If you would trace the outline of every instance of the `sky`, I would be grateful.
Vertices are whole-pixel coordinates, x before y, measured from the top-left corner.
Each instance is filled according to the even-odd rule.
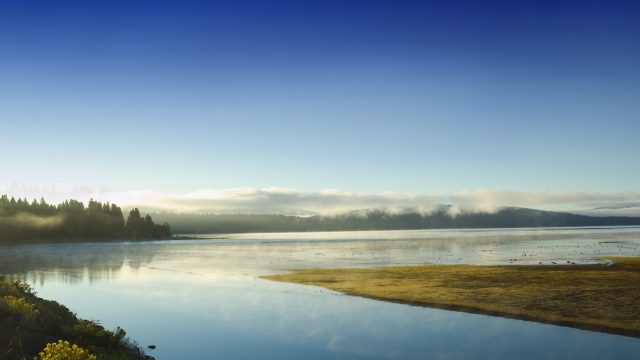
[[[268,200],[286,193],[305,201],[282,204],[274,200],[244,206],[248,208],[291,207],[322,210],[328,193],[338,205],[356,200],[351,207],[418,205],[433,202],[462,202],[460,194],[473,194],[477,204],[532,206],[551,209],[640,208],[640,140],[640,5],[635,2],[601,1],[279,1],[238,1],[0,1],[0,192],[18,196],[44,196],[55,201],[66,196],[152,205],[187,198],[213,204],[242,193]]]

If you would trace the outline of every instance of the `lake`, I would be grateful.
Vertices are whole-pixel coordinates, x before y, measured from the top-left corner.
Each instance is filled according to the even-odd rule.
[[[520,358],[538,359],[631,358],[640,354],[640,339],[489,316],[410,306],[347,296],[319,288],[266,281],[258,277],[297,268],[330,267],[357,267],[441,263],[498,264],[561,264],[601,262],[600,256],[640,256],[640,227],[612,228],[562,228],[394,231],[220,235],[202,235],[193,240],[0,246],[0,272],[30,283],[41,297],[59,301],[83,318],[98,320],[108,328],[122,327],[143,346],[158,345],[149,354],[159,359],[449,359]]]

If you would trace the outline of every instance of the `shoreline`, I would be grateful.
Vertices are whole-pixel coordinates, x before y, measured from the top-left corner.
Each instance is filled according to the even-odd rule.
[[[56,347],[63,346],[58,342],[66,342],[67,351],[72,346],[77,346],[100,359],[141,360],[154,358],[145,354],[138,343],[126,336],[126,331],[118,326],[113,330],[104,328],[99,321],[81,319],[67,307],[55,301],[39,297],[28,284],[12,280],[0,275],[0,358],[5,359],[34,359],[50,346]]]
[[[313,269],[293,270],[289,274],[263,276],[267,280],[323,287],[349,295],[408,305],[427,307],[550,324],[631,337],[640,338],[640,304],[636,301],[640,293],[640,257],[607,257],[614,265],[430,265],[387,267],[368,269]]]

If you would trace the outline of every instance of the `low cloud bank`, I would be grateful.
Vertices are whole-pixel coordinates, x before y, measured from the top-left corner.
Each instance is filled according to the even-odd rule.
[[[329,215],[365,209],[383,209],[391,213],[414,211],[428,214],[443,204],[452,205],[448,211],[453,216],[465,211],[494,212],[506,206],[516,206],[558,211],[581,212],[602,215],[612,215],[635,216],[640,215],[640,192],[599,193],[575,192],[533,192],[501,191],[490,189],[463,190],[452,194],[400,194],[391,192],[374,194],[351,192],[338,189],[330,189],[317,192],[303,192],[290,189],[272,187],[263,188],[202,189],[182,194],[172,194],[149,190],[125,191],[115,191],[104,189],[95,191],[83,187],[80,191],[59,192],[50,195],[45,191],[26,194],[9,193],[9,195],[31,198],[45,197],[48,201],[55,202],[70,198],[87,201],[91,198],[100,201],[109,201],[125,207],[138,207],[158,211],[222,213],[275,213],[298,214],[322,214]]]

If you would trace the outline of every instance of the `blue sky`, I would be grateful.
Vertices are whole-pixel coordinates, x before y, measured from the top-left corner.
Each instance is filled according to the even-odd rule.
[[[357,193],[450,194],[471,189],[544,193],[614,193],[639,191],[640,119],[640,7],[632,2],[600,1],[500,2],[454,1],[173,1],[55,1],[2,1],[0,5],[0,148],[3,155],[0,188],[10,192],[23,186],[107,189],[118,191],[146,190],[183,195],[201,189],[286,188],[309,194],[335,188]]]

